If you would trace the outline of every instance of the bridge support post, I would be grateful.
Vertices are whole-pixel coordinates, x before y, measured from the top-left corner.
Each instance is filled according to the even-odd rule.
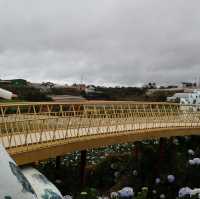
[[[141,150],[140,152],[141,147],[141,143],[138,141],[134,143],[134,145],[133,154],[135,159],[135,163],[137,170],[140,168],[139,161],[141,154]]]
[[[134,153],[134,154],[136,161],[137,165],[138,163],[140,152],[140,143],[139,142],[135,142]]]
[[[56,159],[56,169],[60,169],[61,161],[61,156],[57,156]]]
[[[85,150],[81,151],[81,155],[80,170],[80,179],[81,187],[84,186],[85,182],[85,170],[86,164],[87,152],[88,151]]]
[[[165,157],[165,152],[166,138],[162,138],[162,136],[159,140],[159,146],[158,157],[158,161],[156,166],[156,170],[155,173],[158,177],[159,174],[160,176],[161,168],[163,165],[163,161]]]
[[[165,148],[166,140],[165,138],[160,138],[160,139],[159,143],[160,141],[159,145],[160,143],[159,150],[160,152],[159,157],[160,155],[159,160],[161,164],[164,159]]]

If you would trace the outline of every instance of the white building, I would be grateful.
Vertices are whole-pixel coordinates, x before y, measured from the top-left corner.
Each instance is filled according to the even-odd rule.
[[[187,106],[188,105],[192,105],[193,106],[189,106],[187,107],[191,107],[189,108],[196,111],[199,110],[200,110],[199,107],[200,109],[200,90],[194,90],[193,92],[187,93],[176,93],[174,96],[170,97],[167,98],[167,101],[175,101],[179,100],[181,105],[187,105],[185,106],[186,108]]]
[[[187,95],[184,99],[184,97],[180,98],[180,102],[181,104],[190,105],[200,105],[200,91],[196,90],[195,89],[192,93],[188,93],[188,97]]]
[[[190,93],[175,93],[173,96],[169,97],[167,97],[167,101],[170,102],[178,102],[181,100],[179,99],[185,98],[183,99],[188,99],[188,94]]]
[[[96,91],[95,86],[91,85],[90,85],[86,87],[85,92],[88,93],[95,93]]]

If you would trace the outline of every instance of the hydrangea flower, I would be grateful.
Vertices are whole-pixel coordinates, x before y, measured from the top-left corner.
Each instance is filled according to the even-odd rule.
[[[200,188],[197,188],[193,189],[193,190],[188,187],[183,187],[185,188],[181,188],[179,191],[179,194],[178,194],[180,198],[187,197],[185,196],[190,196],[191,199],[192,197],[197,195],[199,199],[200,197]]]
[[[133,197],[134,195],[134,193],[133,188],[129,187],[125,187],[119,191],[118,192],[120,197]]]
[[[190,196],[193,196],[198,195],[198,198],[200,198],[200,188],[196,188],[192,190],[191,191]]]
[[[111,198],[112,199],[118,198],[119,194],[116,192],[111,192],[110,196]]]
[[[116,178],[119,177],[120,174],[117,170],[115,173],[114,171],[114,175]]]
[[[193,156],[195,153],[192,149],[188,149],[188,154]]]
[[[173,175],[169,175],[168,174],[167,179],[169,183],[173,183],[175,180],[175,176]]]
[[[148,187],[142,187],[142,191],[148,191]]]
[[[195,162],[192,160],[187,161],[189,162],[189,165],[193,165],[191,166],[195,165]]]
[[[173,141],[174,144],[177,145],[179,144],[179,140],[175,138]]]
[[[160,178],[156,178],[155,181],[156,184],[159,184],[161,182]]]
[[[200,165],[200,158],[194,158],[193,161],[194,161],[196,165]]]
[[[193,159],[188,161],[190,165],[200,165],[200,158],[195,158]]]
[[[73,197],[69,195],[67,195],[62,198],[66,199],[73,199]]]
[[[133,170],[133,175],[135,176],[139,175],[138,174],[137,170]]]
[[[191,195],[191,191],[193,190],[188,187],[184,187],[180,189],[178,195],[180,198],[184,198],[183,197]]]
[[[161,194],[160,197],[160,199],[165,199],[165,194]]]
[[[157,194],[157,191],[155,190],[152,191],[153,194]]]
[[[118,166],[114,163],[113,162],[110,166],[111,169],[116,169],[117,167]]]
[[[83,195],[87,195],[89,193],[86,192],[82,192],[79,194]]]

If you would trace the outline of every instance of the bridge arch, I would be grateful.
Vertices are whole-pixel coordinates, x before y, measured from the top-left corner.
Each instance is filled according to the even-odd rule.
[[[162,137],[180,136],[189,135],[198,135],[200,132],[200,113],[196,107],[190,106],[183,106],[178,104],[162,103],[130,102],[102,102],[88,101],[83,103],[31,103],[9,104],[1,104],[0,109],[1,113],[0,118],[0,143],[4,146],[19,165],[26,164],[66,154],[78,150],[82,150],[101,147],[110,145],[141,140],[156,139]]]
[[[57,144],[51,146],[47,146],[43,145],[43,146],[36,149],[31,150],[19,153],[11,153],[12,158],[16,161],[18,165],[22,165],[40,161],[49,159],[50,158],[54,158],[58,156],[63,156],[67,154],[72,152],[85,150],[99,148],[104,147],[115,144],[122,144],[127,142],[131,142],[149,140],[162,138],[166,138],[178,136],[200,135],[200,127],[198,128],[172,128],[170,129],[166,128],[160,129],[156,129],[148,131],[128,132],[118,134],[117,136],[113,134],[109,134],[102,136],[101,135],[97,136],[92,136],[86,139],[86,138],[75,139],[68,142],[63,141]]]

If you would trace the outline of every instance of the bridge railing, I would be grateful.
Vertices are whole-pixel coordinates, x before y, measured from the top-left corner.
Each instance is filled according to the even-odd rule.
[[[21,146],[29,146],[44,143],[53,143],[59,140],[67,140],[84,136],[89,136],[116,133],[121,133],[129,131],[136,132],[140,130],[147,130],[157,128],[195,127],[200,126],[200,114],[198,106],[182,106],[178,104],[158,103],[147,103],[125,102],[89,102],[85,103],[59,103],[39,103],[17,104],[0,104],[0,142],[7,148],[15,148]]]

